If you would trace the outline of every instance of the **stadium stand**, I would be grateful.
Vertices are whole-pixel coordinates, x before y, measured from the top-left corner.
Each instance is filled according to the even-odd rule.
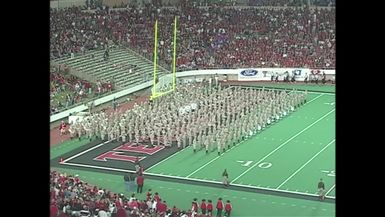
[[[129,8],[129,14],[124,10],[98,10],[93,13],[83,12],[75,8],[52,12],[51,20],[57,20],[52,23],[51,34],[53,38],[51,42],[51,58],[70,56],[73,53],[79,53],[94,49],[103,49],[106,44],[127,45],[150,60],[152,59],[153,39],[153,16],[159,17],[160,33],[159,60],[164,60],[163,65],[169,70],[171,65],[171,46],[172,22],[174,15],[180,15],[178,46],[177,50],[178,56],[177,63],[178,71],[189,69],[254,67],[294,67],[335,68],[335,22],[334,9],[287,8],[278,10],[270,9],[243,9],[212,7],[206,8],[190,7],[184,10],[182,15],[178,10],[166,8],[157,10],[149,7],[142,9]]]

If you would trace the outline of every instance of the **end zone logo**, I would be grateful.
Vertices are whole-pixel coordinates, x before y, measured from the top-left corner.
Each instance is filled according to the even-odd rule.
[[[126,161],[133,163],[135,163],[136,160],[140,161],[144,160],[147,156],[141,156],[139,157],[138,155],[134,156],[130,155],[130,151],[132,155],[132,152],[140,154],[148,155],[152,155],[165,148],[163,147],[165,146],[159,146],[149,147],[146,145],[142,144],[136,145],[133,143],[126,143],[115,148],[111,151],[106,152],[100,155],[93,159],[93,160],[100,161],[107,161],[107,159],[113,160]]]
[[[250,69],[246,69],[248,70],[244,70],[240,72],[241,75],[246,76],[253,76],[257,75],[258,71],[256,70]]]

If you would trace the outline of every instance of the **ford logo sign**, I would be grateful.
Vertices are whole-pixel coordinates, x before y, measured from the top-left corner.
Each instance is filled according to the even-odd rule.
[[[248,70],[244,70],[240,72],[241,75],[246,76],[253,76],[257,75],[258,71],[256,70],[250,69],[246,69]]]

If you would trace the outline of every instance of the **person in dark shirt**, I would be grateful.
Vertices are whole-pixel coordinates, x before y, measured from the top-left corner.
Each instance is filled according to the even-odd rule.
[[[323,201],[325,198],[325,185],[322,179],[323,178],[321,178],[318,184],[318,191],[320,200]]]
[[[228,174],[226,168],[222,174],[223,178],[223,184],[227,187],[229,185],[228,178]]]

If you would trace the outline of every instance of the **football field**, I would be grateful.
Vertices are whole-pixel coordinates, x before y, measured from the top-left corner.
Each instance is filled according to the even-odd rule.
[[[225,200],[230,199],[234,209],[233,216],[335,216],[335,144],[335,94],[323,92],[309,92],[307,103],[297,109],[260,132],[236,145],[219,156],[216,151],[206,154],[204,150],[194,153],[191,147],[176,151],[154,163],[149,161],[145,171],[146,180],[144,190],[150,188],[155,192],[159,192],[167,201],[169,206],[176,205],[183,209],[190,209],[192,198],[216,200],[219,196]],[[124,192],[122,174],[127,171],[131,171],[129,162],[108,160],[108,162],[95,161],[96,156],[120,145],[114,143],[94,141],[90,143],[84,140],[78,141],[72,140],[58,146],[51,148],[51,162],[57,162],[58,156],[65,156],[64,164],[50,163],[54,169],[72,174],[78,174],[84,180],[115,192]],[[320,178],[324,180],[328,199],[324,202],[317,201],[317,184]],[[230,185],[227,189],[221,186],[223,169],[228,169]],[[146,194],[142,193],[138,198],[144,198]],[[154,155],[163,155],[163,150]],[[92,160],[81,159],[87,157]],[[98,150],[100,153],[91,153]]]
[[[334,104],[335,96],[331,94],[317,93],[310,93],[308,101],[305,105],[259,133],[235,146],[218,157],[217,151],[206,154],[203,150],[194,153],[191,148],[187,148],[158,163],[146,170],[148,174],[180,179],[192,179],[198,181],[214,183],[222,183],[221,175],[224,169],[228,171],[231,185],[312,196],[316,196],[318,179],[323,178],[327,188],[329,198],[334,198],[335,168],[335,108]]]

